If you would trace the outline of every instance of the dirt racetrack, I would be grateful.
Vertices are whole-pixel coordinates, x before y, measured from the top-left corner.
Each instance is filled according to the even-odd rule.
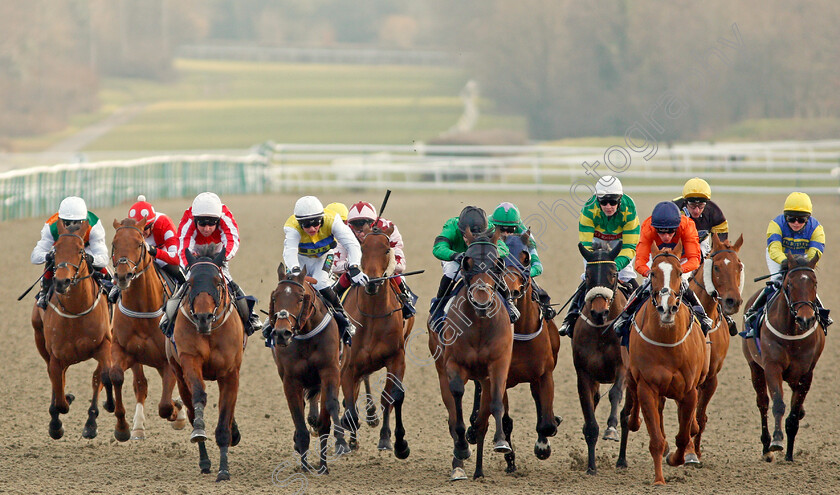
[[[30,264],[27,257],[38,238],[43,219],[6,222],[0,228],[8,243],[3,261],[0,313],[0,356],[2,411],[0,418],[0,493],[291,493],[302,487],[309,493],[347,494],[352,493],[635,493],[652,491],[653,470],[645,427],[630,436],[627,471],[617,472],[614,467],[619,445],[614,442],[598,441],[598,476],[586,476],[586,450],[568,338],[563,340],[555,376],[555,412],[565,419],[552,443],[552,457],[540,462],[533,454],[535,416],[528,387],[520,385],[510,395],[519,473],[505,475],[503,457],[486,449],[485,480],[448,483],[452,447],[434,368],[429,360],[424,325],[430,298],[436,290],[441,269],[431,254],[432,243],[444,221],[469,203],[490,209],[503,200],[516,202],[525,216],[540,212],[539,201],[550,205],[560,196],[486,193],[393,193],[385,215],[397,223],[405,241],[409,269],[426,269],[426,273],[411,280],[413,288],[421,297],[405,382],[405,418],[411,454],[405,462],[375,449],[379,431],[363,426],[359,451],[332,462],[329,476],[298,475],[306,484],[276,485],[294,474],[292,424],[275,366],[258,333],[251,337],[245,355],[236,414],[243,436],[241,444],[230,451],[231,481],[216,485],[213,475],[199,475],[197,448],[188,442],[189,430],[175,431],[156,415],[161,382],[150,369],[146,440],[118,443],[113,439],[114,416],[101,410],[98,437],[91,441],[82,439],[93,361],[72,367],[67,374],[67,391],[78,396],[68,415],[62,417],[67,434],[60,441],[51,440],[47,433],[50,387],[45,365],[35,348],[29,318],[34,299],[14,300],[39,274],[39,268]],[[739,338],[733,338],[717,392],[710,405],[702,469],[664,467],[668,485],[658,493],[837,493],[840,489],[838,388],[831,384],[840,359],[836,324],[831,330],[805,406],[807,413],[797,438],[795,462],[762,462],[758,412]],[[296,196],[223,197],[238,219],[243,244],[230,270],[243,289],[266,301],[276,282],[276,269],[282,254],[282,225],[291,212]],[[741,255],[748,271],[744,300],[760,286],[751,279],[766,272],[763,250],[767,222],[781,210],[784,196],[715,196],[728,216],[731,231],[746,236]],[[567,231],[550,222],[540,253],[546,268],[539,280],[558,303],[566,300],[576,285],[582,266],[577,250],[576,217],[564,216]],[[838,198],[814,198],[815,216],[825,225],[828,251],[818,270],[820,292],[827,307],[840,310],[840,267],[836,255],[840,240]],[[321,194],[323,202],[366,199],[377,204],[383,194]],[[189,200],[161,201],[155,206],[178,221]],[[218,390],[214,383],[208,387],[208,432],[215,428]],[[126,206],[96,211],[104,221],[110,243],[112,218],[124,218]],[[673,446],[676,410],[670,401],[666,409],[666,435]],[[646,217],[660,197],[635,197],[642,218]],[[218,466],[218,450],[214,441],[208,442],[214,475]],[[130,420],[135,401],[127,377],[125,389]],[[602,430],[608,413],[606,400],[597,411]],[[466,465],[470,475],[474,466],[472,458]]]

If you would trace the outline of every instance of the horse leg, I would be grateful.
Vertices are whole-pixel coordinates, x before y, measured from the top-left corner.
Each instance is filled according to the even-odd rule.
[[[502,419],[503,433],[504,431],[506,441],[512,446],[512,433],[514,425],[513,421],[509,414],[509,404],[507,391],[506,390],[503,399],[504,414]],[[511,450],[512,451],[503,455],[507,464],[505,471],[507,473],[513,473],[517,470],[515,463],[515,451]]]
[[[359,376],[353,363],[348,361],[346,365],[342,367],[341,371],[340,380],[343,397],[343,403],[345,411],[340,423],[345,433],[349,432],[349,447],[354,450],[358,448],[358,443],[357,434],[359,427],[359,420],[358,411],[356,405]],[[369,395],[366,395],[366,401],[371,400]]]
[[[373,428],[379,425],[379,415],[372,397],[370,382],[370,376],[366,375],[364,378],[364,383],[366,398],[366,422],[369,427]]]
[[[322,468],[326,469],[326,446],[327,439],[332,420],[335,439],[335,457],[336,459],[342,455],[350,453],[350,447],[345,439],[345,431],[342,426],[338,396],[340,378],[334,370],[325,368],[320,371],[321,389],[320,394],[321,398],[320,417],[318,420],[319,426],[319,437],[321,441]],[[359,423],[354,423],[357,428]]]
[[[660,409],[660,402],[659,393],[651,387],[643,380],[638,385],[638,399],[640,406],[650,438],[649,449],[653,459],[655,471],[654,485],[664,485],[665,481],[662,466],[662,460],[666,444],[663,431],[661,430]]]
[[[473,479],[481,478],[484,476],[483,469],[483,450],[484,442],[489,425],[489,419],[491,407],[493,387],[488,380],[484,380],[484,386],[485,393],[481,397],[479,407],[479,412],[476,421],[476,464]],[[504,435],[503,427],[497,426],[497,435],[500,434]]]
[[[183,375],[183,381],[189,390],[189,395],[191,399],[192,409],[192,420],[193,430],[190,436],[191,443],[199,443],[199,452],[200,456],[199,465],[202,474],[209,474],[212,465],[207,454],[205,443],[207,438],[205,428],[204,412],[206,405],[207,395],[205,391],[201,364],[191,356],[183,354],[180,356]]]
[[[131,440],[138,440],[145,439],[145,401],[148,395],[148,383],[143,370],[143,366],[139,363],[132,366],[133,378],[133,383],[136,401],[135,414],[133,420],[131,435]]]
[[[751,382],[756,393],[756,404],[759,410],[761,421],[761,427],[762,431],[761,435],[762,451],[763,458],[768,462],[773,460],[774,455],[770,450],[770,444],[771,438],[768,426],[768,418],[769,400],[764,370],[756,363],[750,360],[749,364],[751,375]]]
[[[394,454],[399,459],[406,459],[411,452],[405,437],[405,429],[402,416],[402,408],[405,397],[405,392],[403,381],[405,370],[405,353],[401,351],[387,363],[386,387],[382,394],[383,420],[383,426],[380,435],[380,443],[385,434],[386,427],[390,424],[388,419],[390,407],[393,406],[395,415],[395,447]],[[387,436],[390,443],[390,430],[388,430]]]
[[[620,414],[621,434],[619,455],[615,466],[620,469],[624,469],[628,467],[626,459],[626,450],[629,433],[631,431],[638,431],[640,424],[633,421],[632,415],[637,413],[639,406],[637,396],[637,389],[635,381],[630,374],[626,375],[627,381],[627,387],[625,397],[625,404]]]
[[[455,432],[456,416],[454,399],[449,388],[449,384],[442,361],[438,356],[434,361],[436,372],[437,372],[442,401],[448,413],[447,423],[450,434],[454,442],[456,438]],[[451,469],[450,481],[458,481],[467,479],[464,467],[464,460],[453,455],[451,463]],[[429,332],[429,343],[430,349],[436,345],[434,332]],[[469,456],[469,449],[466,454]],[[433,352],[433,357],[437,355]]]
[[[130,436],[129,426],[126,420],[126,412],[124,404],[122,392],[124,381],[124,371],[133,365],[133,358],[126,354],[120,345],[116,341],[111,346],[112,360],[112,365],[108,372],[109,378],[111,382],[115,399],[115,414],[117,422],[114,431],[114,436],[118,441],[123,442],[129,440]]]
[[[682,401],[678,401],[678,407],[679,429],[676,438],[676,451],[667,457],[668,464],[672,466],[684,465],[686,450],[692,440],[692,434],[691,430],[695,420],[698,392],[696,388],[692,388],[685,396]]]
[[[467,430],[466,436],[469,443],[474,445],[476,442],[476,437],[475,426],[477,419],[481,396],[481,385],[479,381],[473,380],[475,386],[473,407],[469,419],[470,425]]]
[[[602,438],[605,440],[619,441],[619,435],[617,430],[618,422],[618,415],[625,384],[626,372],[622,367],[617,376],[609,391],[608,396],[610,404],[610,412],[607,423],[607,428]]]
[[[283,387],[289,409],[295,426],[294,439],[294,445],[295,451],[300,459],[302,469],[307,472],[312,472],[312,469],[308,463],[307,459],[310,437],[304,417],[304,390],[297,384],[284,380]]]
[[[558,425],[555,419],[553,408],[554,391],[553,370],[549,370],[535,382],[531,382],[530,386],[533,399],[537,408],[537,425],[536,430],[539,438],[535,444],[534,451],[535,455],[538,459],[545,460],[551,455],[551,447],[548,438],[556,435]]]
[[[793,461],[793,451],[795,439],[798,432],[800,420],[804,417],[804,408],[803,406],[805,398],[810,388],[813,376],[813,369],[802,376],[793,390],[791,402],[791,409],[785,421],[785,430],[788,437],[786,453],[785,457],[786,461]]]
[[[454,420],[454,425],[450,426],[454,442],[454,448],[453,453],[455,457],[464,460],[468,458],[470,454],[468,442],[465,437],[465,428],[463,414],[462,402],[464,394],[465,374],[458,365],[450,361],[446,366],[449,379],[449,390],[453,398],[455,415]]]
[[[99,394],[103,386],[103,382],[107,382],[107,401],[111,406],[110,412],[114,412],[114,403],[112,385],[110,381],[109,370],[111,366],[111,356],[110,341],[105,338],[93,357],[97,360],[97,366],[92,377],[92,397],[90,406],[88,410],[88,417],[82,433],[83,438],[92,439],[96,437],[97,433],[97,428],[96,419],[99,413],[99,408],[97,403]],[[106,411],[109,406],[105,405]]]
[[[49,410],[51,418],[49,425],[49,434],[54,439],[60,439],[64,433],[64,429],[61,421],[59,417],[60,414],[67,414],[69,411],[69,406],[73,399],[73,396],[69,394],[65,395],[64,391],[65,373],[66,369],[62,363],[55,358],[51,357],[48,370],[52,388],[52,398]]]
[[[782,371],[779,365],[774,363],[766,363],[764,371],[765,378],[772,402],[772,410],[774,418],[774,430],[769,449],[771,452],[782,451],[784,447],[784,436],[781,426],[786,407],[784,401],[784,397],[782,375]]]
[[[510,356],[506,359],[501,359],[488,365],[489,383],[489,402],[490,412],[493,416],[496,422],[495,426],[496,430],[494,436],[494,452],[505,454],[511,452],[512,448],[505,438],[504,429],[502,422],[502,418],[504,410],[503,401],[506,391],[506,386],[510,360]]]
[[[320,410],[318,405],[320,398],[320,392],[318,388],[305,391],[305,397],[309,405],[309,411],[307,415],[307,421],[312,435],[317,435],[320,427],[318,421]]]
[[[173,368],[169,363],[165,363],[163,367],[158,369],[162,383],[162,391],[161,400],[159,404],[159,416],[173,423],[172,428],[176,430],[182,430],[186,425],[187,421],[186,410],[179,395],[174,401],[172,397],[177,380]]]
[[[593,379],[584,370],[578,370],[577,377],[577,385],[579,398],[584,418],[583,433],[587,444],[588,452],[588,461],[587,474],[592,475],[597,474],[597,470],[595,453],[595,449],[599,433],[599,429],[595,415],[595,411],[596,403],[595,399],[599,394],[599,384]]]
[[[716,375],[709,374],[706,379],[698,388],[698,399],[696,415],[696,419],[699,430],[694,438],[694,449],[699,464],[699,458],[702,457],[701,446],[701,438],[706,426],[708,418],[706,411],[709,403],[718,385],[718,380]],[[687,457],[686,464],[697,464]]]
[[[228,460],[228,451],[231,444],[232,436],[232,428],[239,384],[239,373],[237,369],[235,371],[218,380],[219,392],[219,414],[217,426],[215,432],[216,442],[220,450],[220,454],[219,469],[216,482],[231,480],[230,479]]]

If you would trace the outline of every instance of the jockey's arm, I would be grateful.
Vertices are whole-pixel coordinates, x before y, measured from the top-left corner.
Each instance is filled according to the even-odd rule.
[[[358,240],[355,236],[350,227],[345,224],[337,213],[332,223],[332,233],[336,241],[342,245],[347,251],[347,260],[348,266],[360,265],[361,261],[361,248]]]
[[[579,241],[587,250],[592,250],[595,227],[593,220],[584,214],[584,210],[582,210],[579,219]]]
[[[781,265],[787,259],[782,244],[782,233],[780,225],[774,220],[770,221],[767,231],[767,251],[771,260]]]
[[[456,237],[461,235],[457,228],[457,216],[456,218],[448,220],[444,225],[440,234],[436,237],[432,251],[433,255],[438,259],[442,261],[451,261],[457,253],[453,248]]]
[[[683,250],[682,258],[686,259],[681,265],[682,273],[689,273],[699,268],[702,258],[702,253],[699,242],[699,238],[694,221],[683,216],[681,224],[682,236],[681,238]]]
[[[822,257],[825,244],[825,237],[824,230],[822,225],[818,225],[812,233],[809,244],[809,248],[806,252],[807,259],[812,260],[817,253]]]
[[[389,238],[390,245],[394,252],[396,263],[394,274],[402,273],[406,267],[406,261],[404,251],[404,244],[400,233],[396,225],[391,222],[393,226],[393,231]]]
[[[502,259],[508,256],[510,253],[508,246],[506,245],[502,239],[499,239],[496,244],[497,244],[497,253],[499,258]]]
[[[221,230],[221,235],[226,255],[224,260],[229,261],[234,257],[238,250],[240,245],[240,241],[238,227],[233,215],[227,207],[223,204],[223,213],[220,219],[219,225],[217,228]]]
[[[101,221],[100,221],[91,227],[88,246],[85,247],[86,252],[93,256],[93,264],[95,268],[100,269],[107,266],[109,260],[108,249],[105,239],[105,230]]]
[[[646,277],[650,271],[648,264],[650,260],[650,252],[654,234],[652,229],[642,229],[636,251],[634,268],[641,276]]]
[[[40,265],[46,262],[46,256],[52,249],[55,242],[53,238],[48,224],[45,224],[41,231],[41,239],[36,244],[31,254],[30,259],[32,264]]]
[[[155,244],[156,249],[155,258],[172,265],[178,265],[178,238],[176,234],[174,225],[168,216],[161,215],[154,224],[152,238]]]
[[[300,233],[294,228],[286,226],[284,228],[285,238],[284,242],[283,259],[284,263],[288,271],[295,267],[300,266],[300,263],[298,259],[298,248],[301,238]]]
[[[710,218],[712,225],[710,232],[717,234],[720,241],[722,242],[728,239],[728,222],[719,206],[710,201],[707,205],[706,209],[711,209]]]
[[[331,268],[331,272],[337,274],[342,274],[346,272],[348,268],[347,257],[347,252],[342,244],[338,244],[337,248],[333,252],[333,262]]]
[[[617,270],[620,271],[628,265],[636,254],[636,250],[640,237],[640,224],[634,210],[631,216],[622,228],[622,248],[615,260]]]

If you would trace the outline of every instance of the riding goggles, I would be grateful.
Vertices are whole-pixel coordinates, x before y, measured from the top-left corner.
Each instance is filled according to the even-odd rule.
[[[673,234],[675,233],[677,229],[675,228],[657,228],[655,229],[658,234]]]
[[[497,227],[502,233],[513,234],[517,233],[517,226],[515,225],[497,225]]]
[[[298,221],[301,228],[308,229],[306,228],[320,227],[323,223],[323,217],[315,217],[317,218],[303,219]]]
[[[619,204],[622,196],[614,195],[607,195],[597,199],[598,203],[603,206],[607,205],[610,206],[615,206]]]
[[[363,229],[366,226],[371,226],[375,222],[371,219],[354,219],[347,222],[353,228],[357,230]]]
[[[802,224],[807,223],[808,219],[809,221],[809,216],[804,216],[786,215],[785,218],[786,222],[791,223],[800,223]]]
[[[194,219],[197,226],[202,227],[211,226],[215,226],[219,224],[219,219],[211,217],[199,217]]]

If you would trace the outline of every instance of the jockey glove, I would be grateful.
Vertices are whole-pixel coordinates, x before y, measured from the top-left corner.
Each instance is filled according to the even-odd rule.
[[[365,273],[361,271],[358,265],[353,265],[348,268],[348,274],[353,282],[360,285],[364,285],[368,283],[369,277]]]
[[[88,253],[85,253],[84,257],[89,267],[93,267],[94,266],[93,263],[94,259],[92,255]]]
[[[148,252],[154,257],[156,257],[157,252],[157,248],[154,246],[148,246]]]
[[[52,249],[45,255],[45,260],[48,265],[50,265],[54,264],[55,253]]]
[[[457,253],[452,256],[451,262],[452,260],[460,265],[461,265],[466,254],[462,253]]]

